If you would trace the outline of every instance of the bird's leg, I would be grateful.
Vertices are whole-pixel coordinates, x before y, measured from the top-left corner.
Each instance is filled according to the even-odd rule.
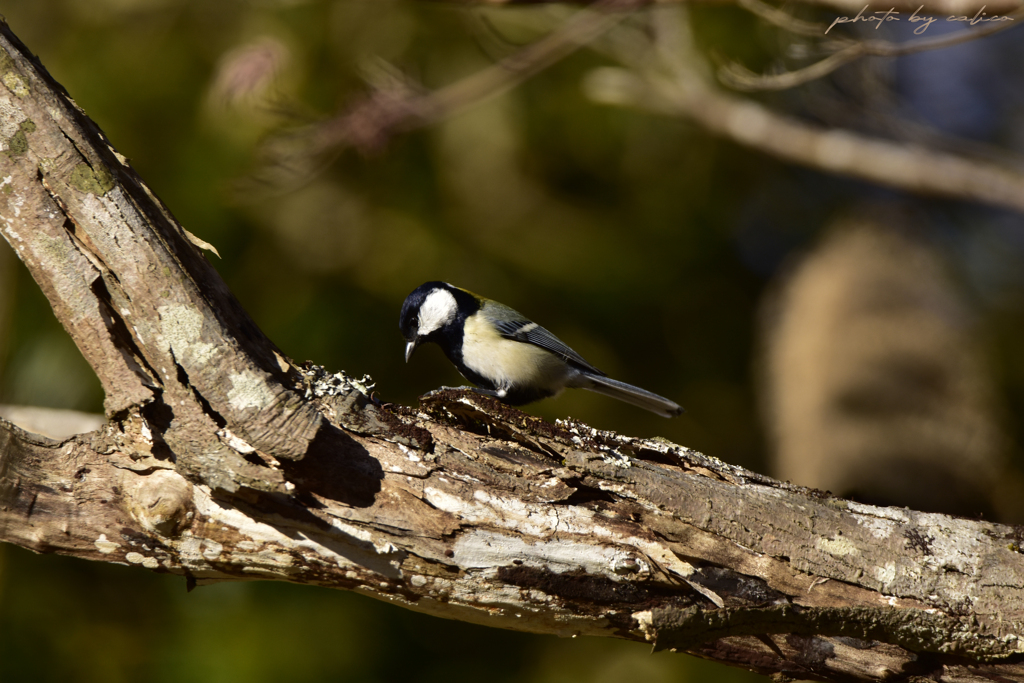
[[[494,390],[477,387],[462,387],[468,389],[476,393],[501,400],[503,400],[506,392],[497,390]]]

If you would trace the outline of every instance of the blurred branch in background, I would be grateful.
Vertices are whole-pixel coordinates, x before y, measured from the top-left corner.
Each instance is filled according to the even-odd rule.
[[[344,113],[305,129],[278,137],[263,150],[270,182],[287,185],[304,181],[318,166],[317,160],[351,147],[363,153],[380,151],[393,136],[438,123],[511,89],[580,48],[622,20],[625,15],[622,0],[601,0],[585,10],[581,10],[548,35],[490,67],[436,90],[427,90],[390,65],[378,60],[365,72],[371,93],[348,105]]]
[[[630,68],[626,69],[606,67],[594,71],[586,84],[588,94],[596,101],[623,106],[637,106],[666,114],[688,118],[713,133],[784,160],[829,173],[840,174],[908,192],[964,199],[1024,211],[1024,158],[1019,168],[954,154],[939,152],[917,144],[897,142],[838,128],[825,128],[774,112],[763,104],[724,93],[712,84],[690,42],[684,10],[666,7],[652,13],[655,42],[645,46],[646,35],[634,30],[631,41],[618,41],[611,53]]]
[[[713,83],[702,58],[693,47],[685,8],[665,6],[634,13],[625,24],[621,14],[606,12],[621,8],[621,2],[595,3],[595,11],[580,11],[547,36],[494,65],[440,89],[428,91],[388,65],[374,70],[371,94],[351,105],[341,115],[300,131],[277,135],[265,148],[264,181],[287,187],[305,181],[323,165],[323,159],[351,147],[367,153],[381,148],[395,135],[442,121],[519,84],[587,43],[624,66],[598,68],[583,84],[588,95],[596,102],[640,108],[687,119],[712,133],[787,162],[912,193],[962,199],[1024,212],[1024,158],[1015,157],[1008,163],[933,149],[926,145],[882,138],[843,128],[816,125],[776,111],[756,101],[728,94]],[[881,41],[829,40],[837,53],[801,71],[758,77],[734,64],[722,70],[726,82],[747,90],[792,87],[825,75],[865,55],[892,56],[945,47],[1010,28],[1012,21],[970,32],[901,46]],[[742,5],[783,24],[778,11],[747,0]],[[795,31],[807,33],[809,24],[794,21],[789,24]],[[1024,9],[1016,8],[1015,19],[1024,16]]]
[[[215,105],[226,108],[241,107],[258,108],[274,101],[278,95],[273,92],[281,73],[287,68],[290,57],[288,48],[279,41],[267,36],[263,36],[253,42],[239,46],[223,55],[217,65],[214,79],[210,87],[210,96]]]
[[[1024,18],[1024,5],[1004,17],[1005,21],[974,29],[965,29],[952,34],[898,44],[880,40],[859,40],[832,36],[824,41],[819,51],[829,54],[825,58],[808,66],[792,71],[768,74],[755,74],[736,62],[731,62],[718,70],[719,79],[731,88],[744,91],[777,90],[792,88],[826,76],[841,67],[867,56],[892,57],[951,47],[962,43],[983,38],[1016,27],[1015,21]],[[740,0],[741,6],[767,21],[787,31],[807,36],[812,35],[822,37],[833,27],[803,21],[760,0]]]

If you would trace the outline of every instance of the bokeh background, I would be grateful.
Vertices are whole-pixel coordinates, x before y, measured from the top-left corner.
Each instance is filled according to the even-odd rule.
[[[689,411],[671,422],[587,392],[573,392],[528,408],[548,420],[571,415],[600,428],[668,439],[740,465],[816,486],[821,480],[782,467],[788,414],[815,414],[801,399],[786,403],[786,383],[808,369],[812,384],[885,335],[886,325],[846,336],[850,318],[882,309],[906,337],[906,319],[944,341],[927,350],[881,344],[883,357],[899,356],[895,374],[871,365],[866,390],[833,403],[847,422],[833,430],[824,409],[818,433],[800,437],[820,456],[833,452],[832,437],[897,411],[913,415],[922,440],[952,441],[929,426],[954,421],[963,428],[947,458],[982,462],[1004,490],[999,501],[968,502],[962,513],[1017,520],[1013,506],[1024,400],[1024,235],[1020,215],[967,203],[916,198],[787,164],[720,139],[683,120],[592,103],[580,83],[607,59],[584,49],[515,89],[434,126],[395,138],[371,155],[342,150],[298,182],[267,171],[259,149],[286,130],[336,113],[366,91],[365,79],[396,70],[433,89],[492,64],[495,35],[508,46],[533,39],[568,16],[567,8],[537,7],[470,12],[455,4],[348,0],[4,0],[0,13],[190,231],[216,246],[215,266],[260,326],[290,358],[374,378],[382,400],[412,404],[426,390],[462,382],[437,348],[426,347],[406,366],[396,320],[403,297],[424,280],[443,279],[499,300],[543,323],[609,375],[674,398]],[[423,616],[340,591],[265,583],[213,585],[186,594],[184,579],[0,547],[0,681],[494,681],[565,682],[759,680],[758,676],[631,643],[572,640],[496,631]],[[757,97],[773,107],[827,125],[842,125],[893,138],[931,141],[953,135],[1007,154],[1022,152],[1022,42],[1014,31],[953,49],[864,63],[795,91]],[[20,262],[0,242],[0,403],[102,411],[101,388]],[[799,291],[826,291],[826,284],[798,286],[818,250],[845,255],[846,291],[894,291],[898,279],[857,280],[876,261],[873,250],[841,246],[850,216],[910,245],[894,267],[933,277],[894,308],[888,299],[827,299],[818,309],[843,312],[832,322],[790,316]],[[697,7],[689,13],[694,36],[709,64],[734,58],[757,71],[793,50],[794,38],[733,7]],[[818,346],[801,347],[811,329],[824,329]],[[931,406],[947,393],[967,408]],[[842,451],[855,460],[868,447],[858,443]],[[934,450],[915,437],[915,458]],[[882,237],[882,254],[903,249]],[[907,313],[938,312],[925,323]]]

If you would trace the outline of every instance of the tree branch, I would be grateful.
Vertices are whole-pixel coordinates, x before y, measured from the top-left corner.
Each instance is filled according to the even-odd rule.
[[[550,34],[493,65],[434,91],[427,90],[388,65],[380,64],[373,75],[372,91],[346,108],[341,114],[289,135],[278,137],[263,148],[269,179],[273,184],[290,186],[307,181],[310,174],[321,170],[312,160],[330,156],[350,147],[366,153],[377,151],[388,143],[393,136],[430,126],[506,92],[569,55],[618,23],[624,16],[621,0],[598,0],[591,9],[581,10]]]
[[[731,88],[744,91],[777,90],[792,88],[823,77],[841,67],[866,56],[894,57],[926,51],[943,49],[989,36],[1015,27],[1014,21],[1024,18],[1024,7],[1020,7],[1005,16],[1006,21],[975,29],[964,29],[952,34],[900,43],[893,43],[882,40],[869,40],[833,39],[827,47],[831,52],[827,57],[795,71],[767,74],[755,74],[738,63],[730,62],[718,70],[719,78]],[[740,0],[741,6],[776,25],[793,32],[808,35],[813,26],[787,14],[759,0]],[[822,36],[828,31],[823,27],[814,27],[816,36]]]
[[[0,92],[0,109],[4,114],[4,203],[1,231],[46,294],[56,314],[99,377],[106,394],[105,406],[108,417],[119,417],[133,409],[161,404],[169,407],[162,415],[148,417],[161,423],[169,448],[226,427],[256,448],[294,459],[302,456],[318,428],[320,418],[290,387],[298,376],[240,306],[187,234],[89,119],[4,25],[0,33],[0,76],[7,87]],[[212,438],[206,447],[231,457],[224,443]],[[236,485],[224,479],[217,484],[231,491]]]
[[[642,641],[770,673],[844,682],[890,678],[976,681],[1024,677],[1024,569],[1019,530],[995,524],[861,505],[772,480],[666,442],[616,436],[569,421],[552,425],[473,393],[446,391],[427,397],[418,410],[376,403],[364,382],[289,363],[253,324],[180,226],[4,25],[0,25],[0,132],[4,137],[0,230],[27,265],[107,390],[107,423],[99,430],[58,442],[32,435],[0,419],[0,539],[23,547],[184,575],[189,583],[262,578],[348,589],[439,616],[540,633],[600,635]]]
[[[593,13],[582,11],[553,32],[493,66],[432,92],[389,70],[373,93],[340,115],[293,135],[273,138],[266,149],[268,180],[277,185],[293,185],[296,178],[306,181],[313,167],[312,161],[351,146],[364,151],[380,149],[392,136],[430,125],[513,87],[589,41],[628,68],[597,68],[584,85],[593,100],[609,104],[643,108],[692,121],[709,132],[777,158],[827,173],[845,176],[915,194],[953,198],[1024,211],[1024,160],[1009,154],[1009,163],[977,155],[938,151],[922,144],[888,139],[848,130],[822,127],[773,111],[760,103],[723,92],[701,69],[702,58],[674,24],[686,24],[679,7],[663,7],[651,13],[649,32],[619,23],[621,15],[603,13],[624,8],[617,0],[604,0]],[[902,45],[879,41],[828,40],[837,51],[817,63],[791,73],[756,75],[733,63],[719,70],[724,82],[743,90],[787,89],[823,76],[865,55],[892,56],[949,46],[1011,28],[1013,23],[1003,23]],[[809,24],[785,17],[756,0],[738,0],[742,6],[803,33],[813,29]],[[1011,19],[1024,18],[1024,9],[1017,8]],[[672,45],[664,44],[670,33]]]
[[[684,30],[683,17],[652,22],[655,35],[653,42],[638,30],[630,37],[623,28],[606,49],[631,69],[606,67],[595,70],[585,85],[591,99],[608,104],[639,107],[673,116],[684,117],[729,140],[784,160],[830,173],[842,175],[918,194],[964,199],[1024,211],[1024,170],[1013,165],[937,151],[918,144],[892,141],[848,130],[821,127],[775,112],[764,105],[723,92],[700,70],[699,61]],[[658,11],[666,14],[673,8],[664,8]]]

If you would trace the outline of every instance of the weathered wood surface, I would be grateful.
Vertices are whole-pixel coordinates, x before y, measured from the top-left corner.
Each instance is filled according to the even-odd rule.
[[[783,676],[837,680],[1024,680],[1024,566],[1018,529],[988,523],[856,504],[768,479],[667,442],[629,439],[570,422],[551,425],[472,393],[443,391],[424,400],[419,410],[378,403],[363,383],[289,362],[256,328],[190,238],[96,129],[3,24],[0,28],[0,134],[3,141],[0,231],[28,267],[105,387],[108,422],[102,429],[59,442],[31,435],[0,419],[0,540],[33,549],[181,574],[190,582],[254,579],[284,580],[356,590],[420,611],[499,627],[570,636],[580,634],[633,639]]]

